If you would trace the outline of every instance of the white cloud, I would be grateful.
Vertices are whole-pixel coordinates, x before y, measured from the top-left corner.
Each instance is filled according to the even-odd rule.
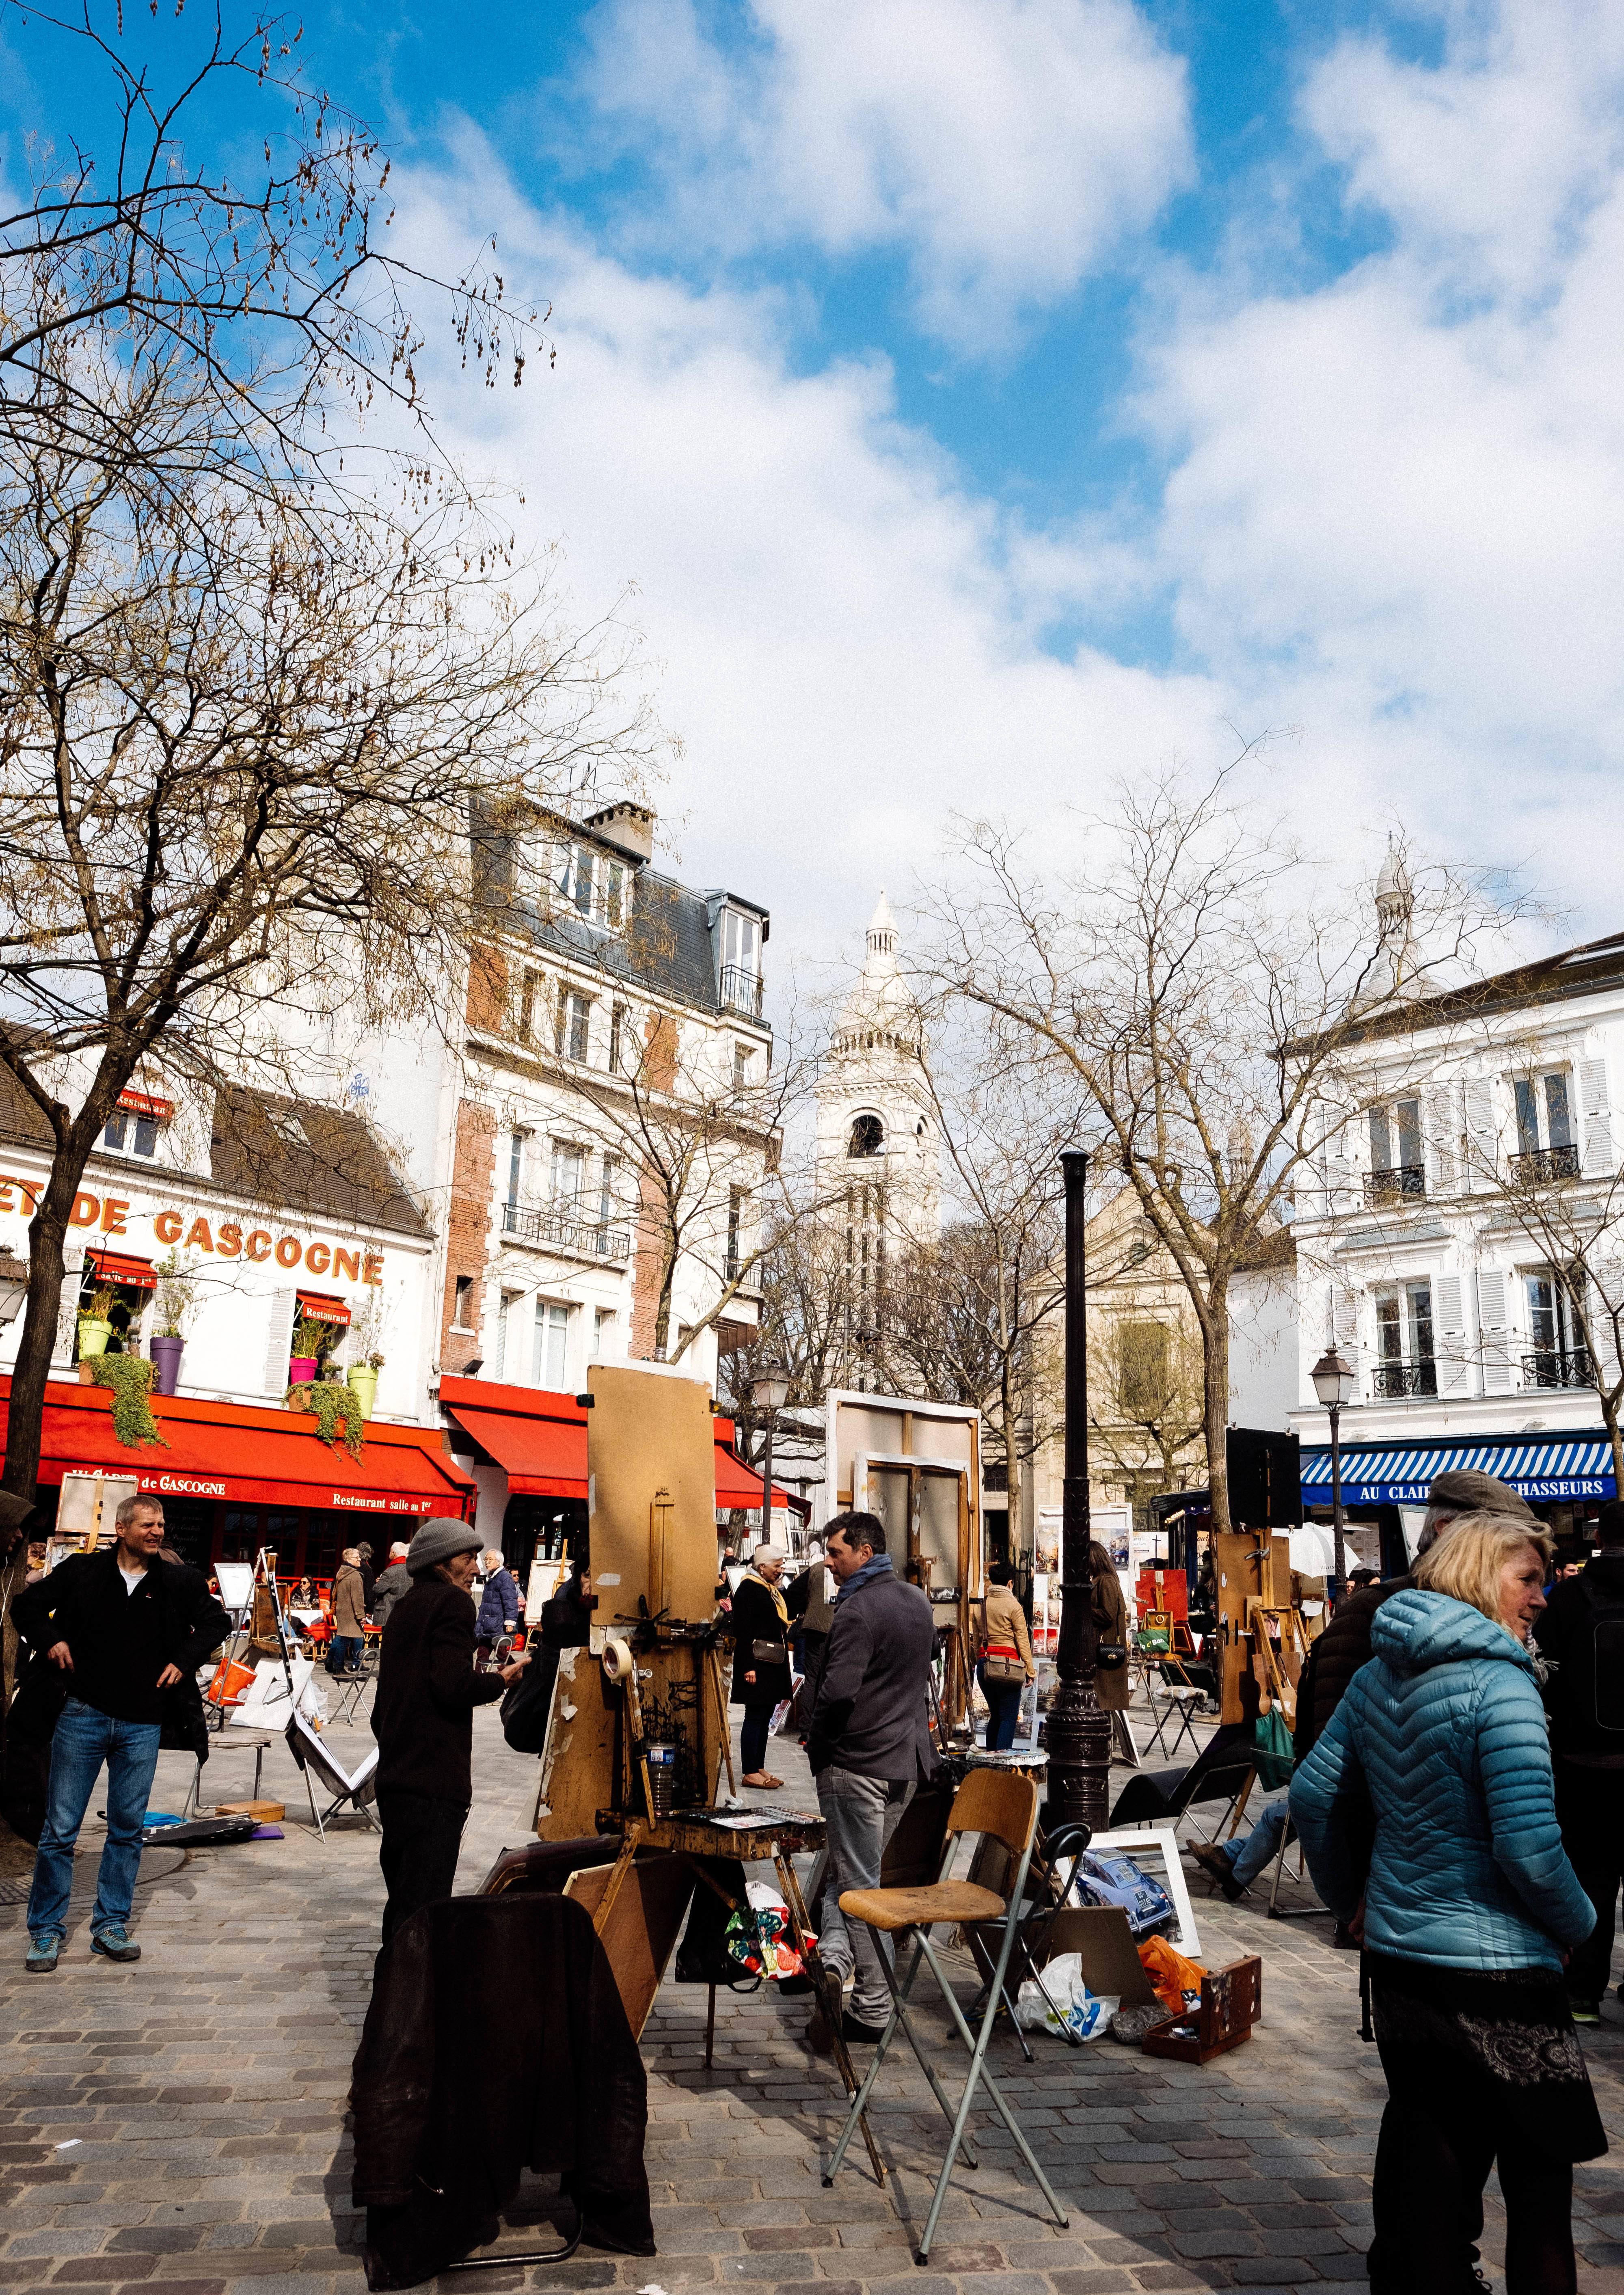
[[[727,48],[700,21],[692,0],[608,0],[591,23],[593,63],[583,82],[600,115],[658,166],[664,188],[656,232],[670,244],[700,236],[724,254],[777,241],[808,241],[837,257],[894,249],[907,257],[921,324],[962,347],[1000,342],[1021,310],[1061,300],[1129,234],[1146,227],[1189,170],[1184,70],[1127,0],[755,0],[741,35]]]

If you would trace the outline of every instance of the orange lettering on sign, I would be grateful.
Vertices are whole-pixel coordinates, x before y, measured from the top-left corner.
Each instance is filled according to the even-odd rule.
[[[332,1256],[330,1247],[322,1242],[315,1242],[308,1246],[304,1255],[306,1267],[313,1273],[322,1275],[328,1272]]]
[[[195,1219],[186,1236],[186,1247],[199,1249],[212,1253],[214,1246],[208,1221],[200,1215]]]
[[[347,1278],[351,1281],[360,1280],[360,1252],[335,1248],[332,1260],[332,1273],[337,1279]]]
[[[93,1195],[82,1193],[76,1195],[69,1220],[74,1226],[87,1227],[95,1223],[101,1209],[100,1199]]]
[[[0,1209],[9,1213],[16,1208],[12,1194],[12,1188],[16,1183],[8,1179],[0,1179]]]
[[[166,1209],[154,1215],[153,1225],[155,1235],[159,1241],[167,1245],[173,1245],[179,1239],[183,1223],[180,1214],[172,1209]]]
[[[363,1264],[363,1280],[369,1285],[382,1285],[384,1261],[381,1253],[366,1253]]]
[[[249,1236],[245,1248],[245,1256],[251,1262],[262,1262],[270,1254],[273,1237],[265,1229],[256,1229]]]
[[[236,1255],[241,1248],[241,1230],[240,1225],[233,1222],[224,1222],[219,1229],[217,1247],[222,1255]]]
[[[275,1258],[278,1264],[286,1270],[298,1266],[302,1256],[302,1248],[298,1237],[290,1235],[285,1235],[277,1241],[275,1248]]]
[[[125,1217],[129,1208],[128,1200],[110,1198],[104,1200],[101,1220],[101,1228],[103,1234],[118,1235],[126,1232]]]

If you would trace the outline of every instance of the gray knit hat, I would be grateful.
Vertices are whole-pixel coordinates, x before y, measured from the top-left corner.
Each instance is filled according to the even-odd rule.
[[[433,1517],[424,1522],[412,1537],[406,1558],[407,1569],[413,1578],[459,1554],[480,1552],[482,1542],[471,1525],[451,1517]]]
[[[1439,1475],[1430,1487],[1428,1505],[1459,1514],[1480,1511],[1538,1523],[1538,1518],[1520,1493],[1510,1486],[1480,1470],[1451,1470]]]

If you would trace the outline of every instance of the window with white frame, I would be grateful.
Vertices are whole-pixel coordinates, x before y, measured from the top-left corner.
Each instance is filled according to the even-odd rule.
[[[739,1277],[741,1264],[741,1237],[747,1197],[744,1188],[733,1186],[729,1191],[725,1260],[723,1271],[725,1280],[731,1282]]]
[[[1573,1127],[1570,1071],[1555,1068],[1512,1079],[1518,1147],[1512,1164],[1513,1178],[1527,1182],[1579,1176],[1579,1151]]]
[[[1367,1118],[1371,1167],[1366,1181],[1367,1200],[1374,1202],[1425,1194],[1425,1182],[1419,1099],[1408,1097],[1369,1109]]]
[[[1435,1395],[1438,1390],[1431,1281],[1418,1279],[1377,1293],[1375,1302],[1376,1344],[1373,1378],[1375,1397],[1380,1400],[1397,1400]]]
[[[563,1216],[579,1217],[583,1185],[585,1158],[583,1149],[576,1143],[555,1139],[551,1145],[551,1196],[554,1208]]]
[[[579,1064],[585,1064],[589,1057],[591,1000],[583,994],[566,989],[560,991],[556,1027],[555,1048],[558,1054]]]
[[[614,1353],[616,1317],[615,1311],[600,1308],[594,1311],[592,1357],[594,1360],[608,1360]]]
[[[722,911],[720,921],[721,933],[719,991],[721,1006],[755,1017],[760,1014],[762,997],[760,969],[760,919],[730,907]]]
[[[611,1009],[608,1068],[615,1074],[622,1072],[624,1060],[626,1031],[628,1023],[628,1009],[623,1002],[614,1002]]]
[[[1523,1278],[1530,1348],[1522,1360],[1525,1384],[1540,1387],[1587,1386],[1591,1381],[1590,1358],[1578,1339],[1572,1297],[1575,1273],[1571,1269],[1565,1276],[1556,1266],[1546,1265],[1528,1272]]]
[[[521,1295],[503,1291],[500,1296],[497,1311],[494,1352],[497,1379],[518,1376],[518,1360],[510,1363],[510,1346],[514,1311],[520,1303]],[[512,1352],[517,1358],[517,1347]]]
[[[598,1213],[600,1229],[606,1229],[611,1225],[615,1214],[619,1180],[619,1159],[606,1151],[601,1159]]]
[[[632,873],[624,862],[579,840],[561,840],[554,845],[551,880],[554,902],[616,931],[624,926],[631,904]]]
[[[746,1090],[751,1082],[752,1048],[736,1040],[733,1046],[733,1087],[736,1091]]]
[[[503,1228],[506,1232],[513,1232],[518,1225],[523,1177],[526,1136],[524,1131],[516,1128],[510,1136],[506,1192],[503,1207]]]
[[[532,1384],[557,1392],[567,1391],[571,1312],[568,1306],[538,1297],[535,1305],[532,1375]]]

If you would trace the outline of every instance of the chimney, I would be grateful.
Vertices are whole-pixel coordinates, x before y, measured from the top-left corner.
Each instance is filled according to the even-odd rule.
[[[639,862],[651,860],[656,814],[651,809],[624,800],[585,818],[582,826]]]

